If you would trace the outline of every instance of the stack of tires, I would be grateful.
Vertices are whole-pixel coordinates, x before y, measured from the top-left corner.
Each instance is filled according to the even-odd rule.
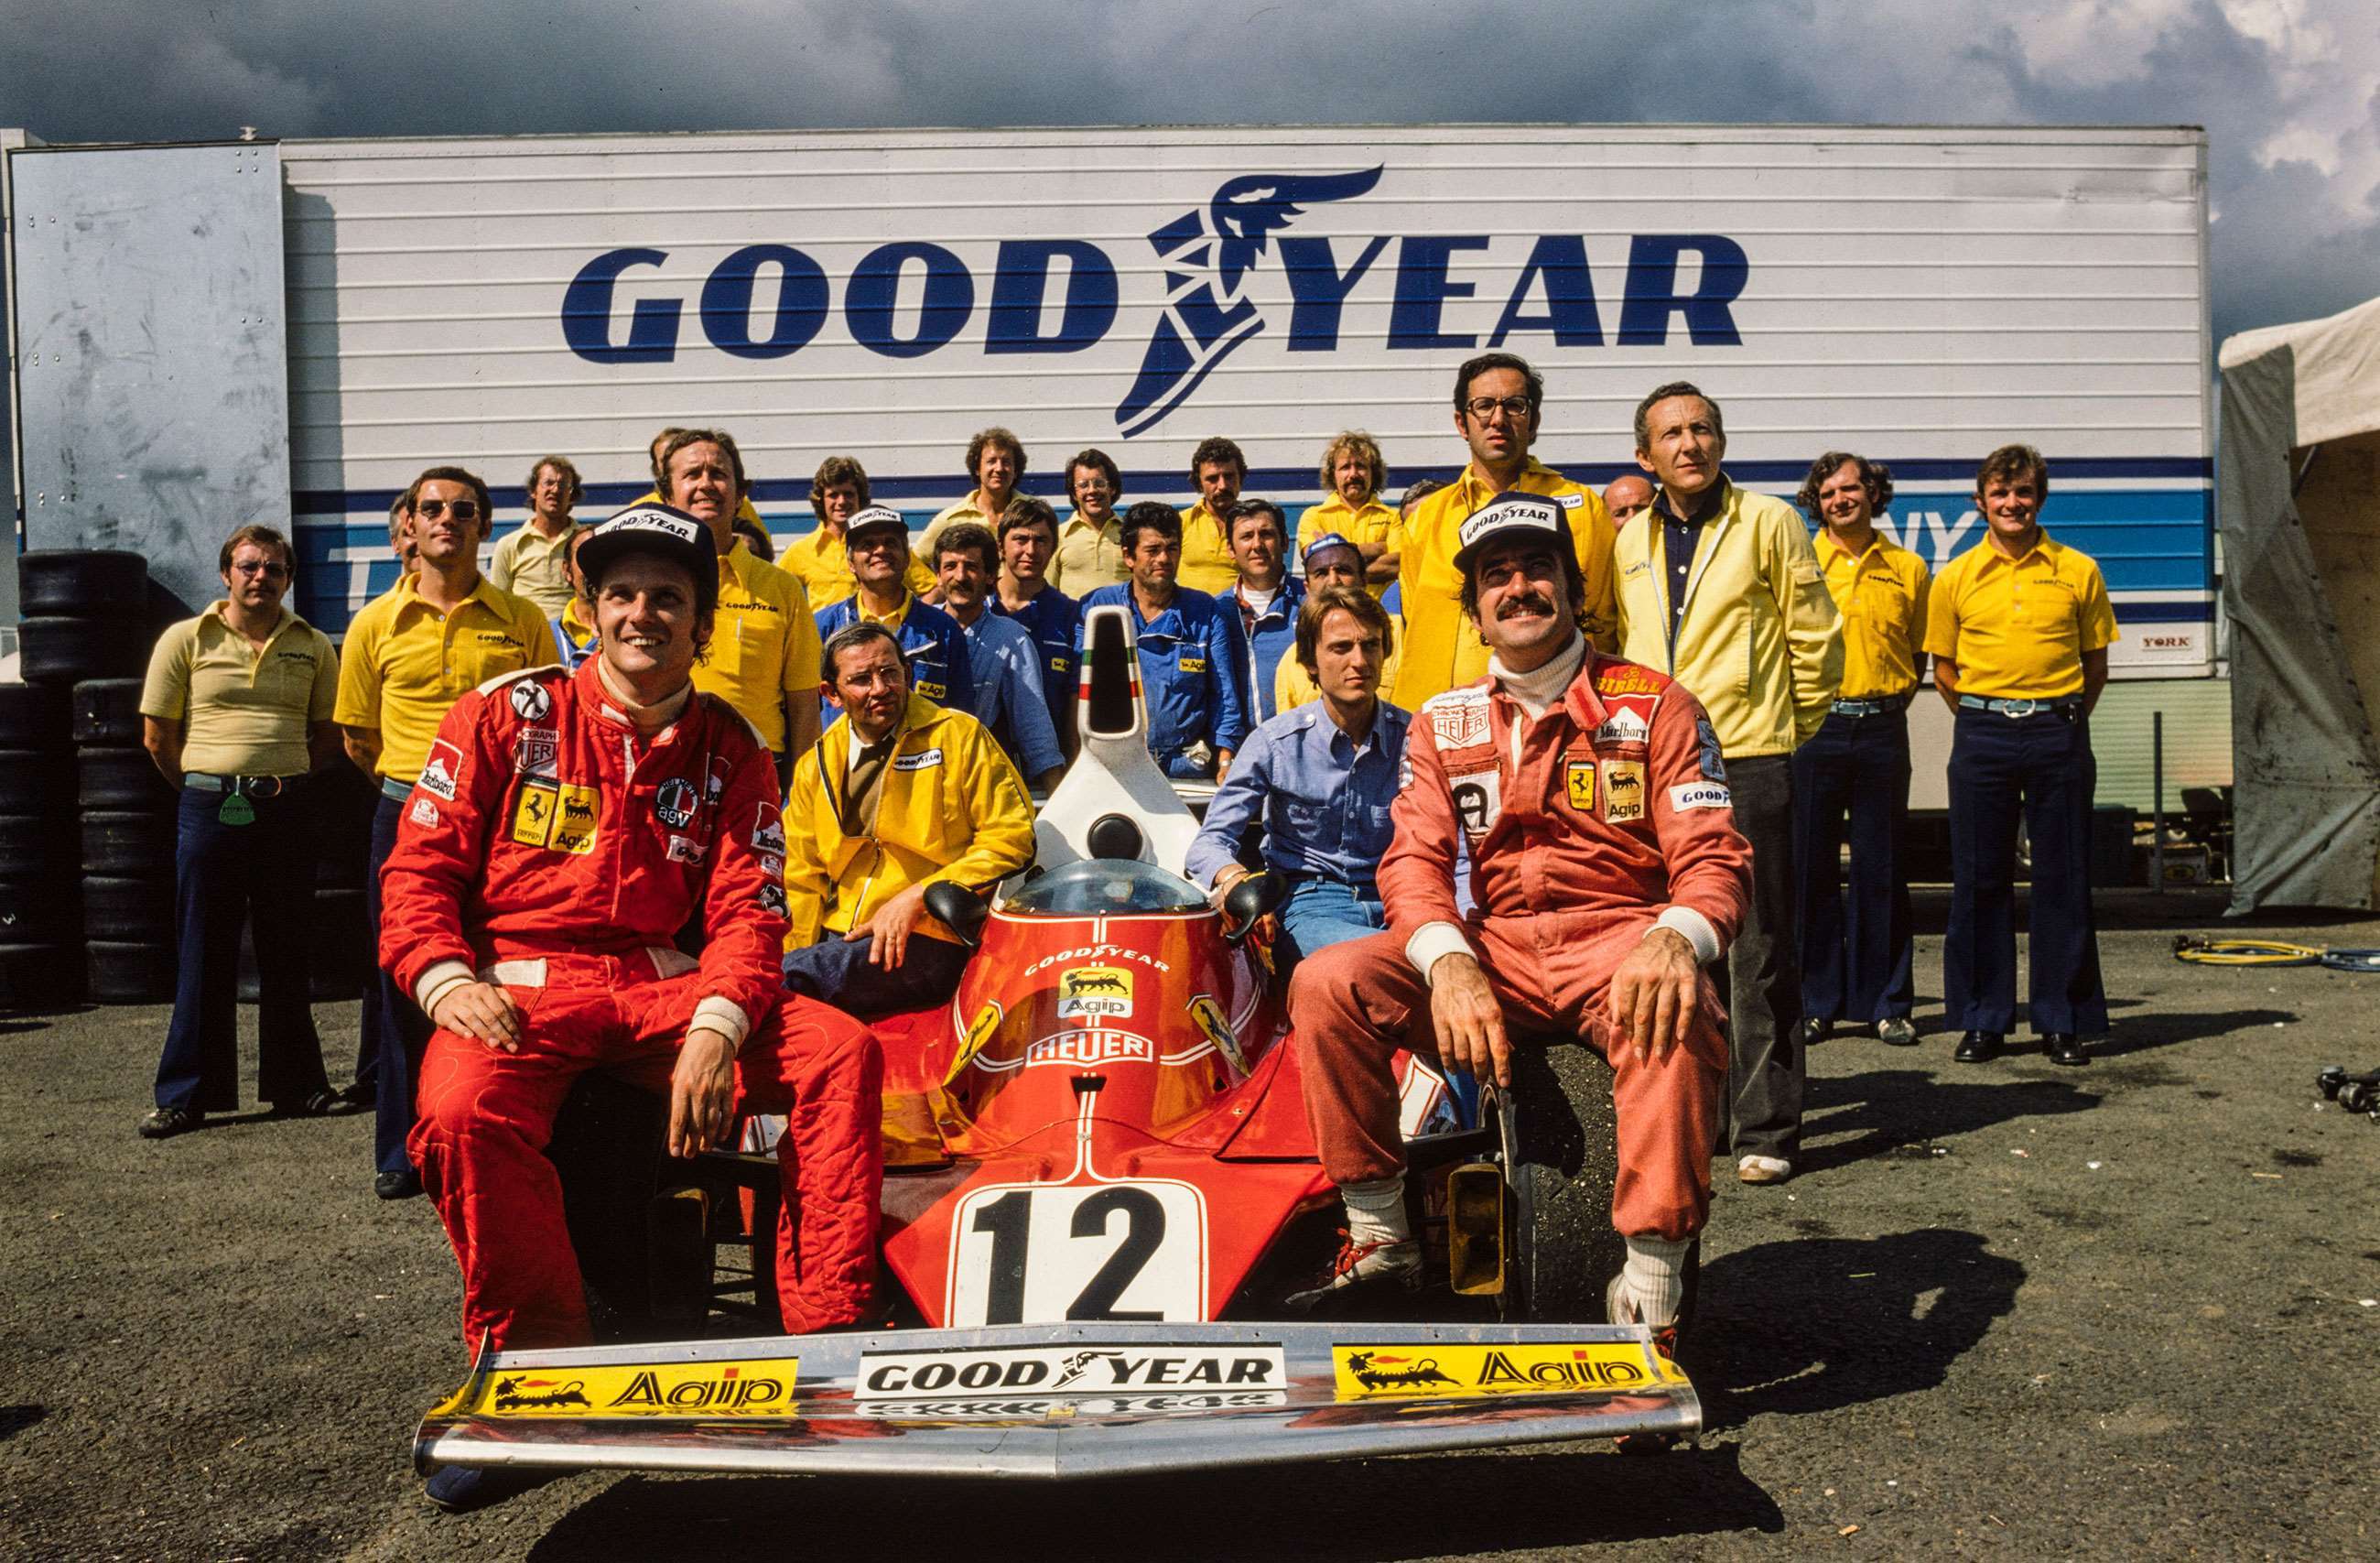
[[[171,1001],[176,979],[175,906],[176,792],[162,777],[141,742],[140,678],[87,678],[74,687],[73,715],[81,830],[82,898],[88,997],[100,1004],[140,1004]]]
[[[76,893],[73,771],[68,690],[53,684],[0,684],[0,1009],[42,1008],[72,1002],[79,995],[82,972],[80,912]]]
[[[69,689],[69,723],[75,760],[74,804],[57,821],[80,813],[81,910],[87,997],[100,1003],[148,1003],[171,999],[174,983],[174,796],[142,749],[139,702],[140,683],[156,629],[144,556],[125,550],[29,551],[19,558],[20,664],[27,684]],[[70,847],[74,833],[61,829],[57,833]]]

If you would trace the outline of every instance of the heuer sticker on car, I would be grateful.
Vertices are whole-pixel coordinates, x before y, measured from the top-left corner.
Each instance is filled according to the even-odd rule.
[[[1385,1398],[1452,1398],[1653,1389],[1684,1384],[1686,1376],[1666,1359],[1629,1341],[1494,1346],[1447,1344],[1342,1346],[1333,1348],[1335,1394],[1341,1400]]]
[[[1151,1391],[1281,1391],[1288,1388],[1284,1352],[1279,1345],[1258,1344],[1217,1346],[1153,1344],[1114,1347],[1059,1346],[862,1354],[853,1395],[855,1400],[924,1399],[1025,1394],[1036,1397],[1098,1397]]]

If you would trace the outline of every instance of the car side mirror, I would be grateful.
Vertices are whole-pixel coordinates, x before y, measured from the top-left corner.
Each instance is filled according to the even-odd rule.
[[[1292,887],[1287,877],[1277,872],[1269,871],[1242,878],[1226,893],[1223,903],[1225,943],[1234,946],[1243,942],[1261,918],[1277,910],[1286,900]]]
[[[926,887],[924,901],[928,912],[951,929],[970,948],[977,946],[990,911],[990,905],[984,898],[965,886],[950,881],[938,881]]]

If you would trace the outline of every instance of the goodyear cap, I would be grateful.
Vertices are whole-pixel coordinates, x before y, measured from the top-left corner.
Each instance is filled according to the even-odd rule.
[[[869,506],[856,512],[845,524],[845,541],[866,531],[889,527],[907,532],[907,522],[899,511],[884,506]]]
[[[645,503],[622,510],[595,526],[577,550],[580,571],[590,583],[599,580],[611,561],[627,553],[648,553],[685,566],[698,582],[716,577],[718,552],[710,530],[704,523],[686,512],[656,503]]]
[[[1567,543],[1568,535],[1560,507],[1551,499],[1517,491],[1505,491],[1462,522],[1458,530],[1458,548],[1453,561],[1458,569],[1467,570],[1481,546],[1491,540],[1524,534],[1539,534]]]

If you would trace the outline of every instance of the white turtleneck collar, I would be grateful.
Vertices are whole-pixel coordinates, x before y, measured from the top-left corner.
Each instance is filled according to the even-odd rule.
[[[1516,674],[1505,667],[1498,654],[1491,653],[1488,668],[1500,687],[1517,702],[1533,722],[1560,702],[1584,663],[1586,646],[1584,637],[1574,633],[1565,650],[1533,671]]]

